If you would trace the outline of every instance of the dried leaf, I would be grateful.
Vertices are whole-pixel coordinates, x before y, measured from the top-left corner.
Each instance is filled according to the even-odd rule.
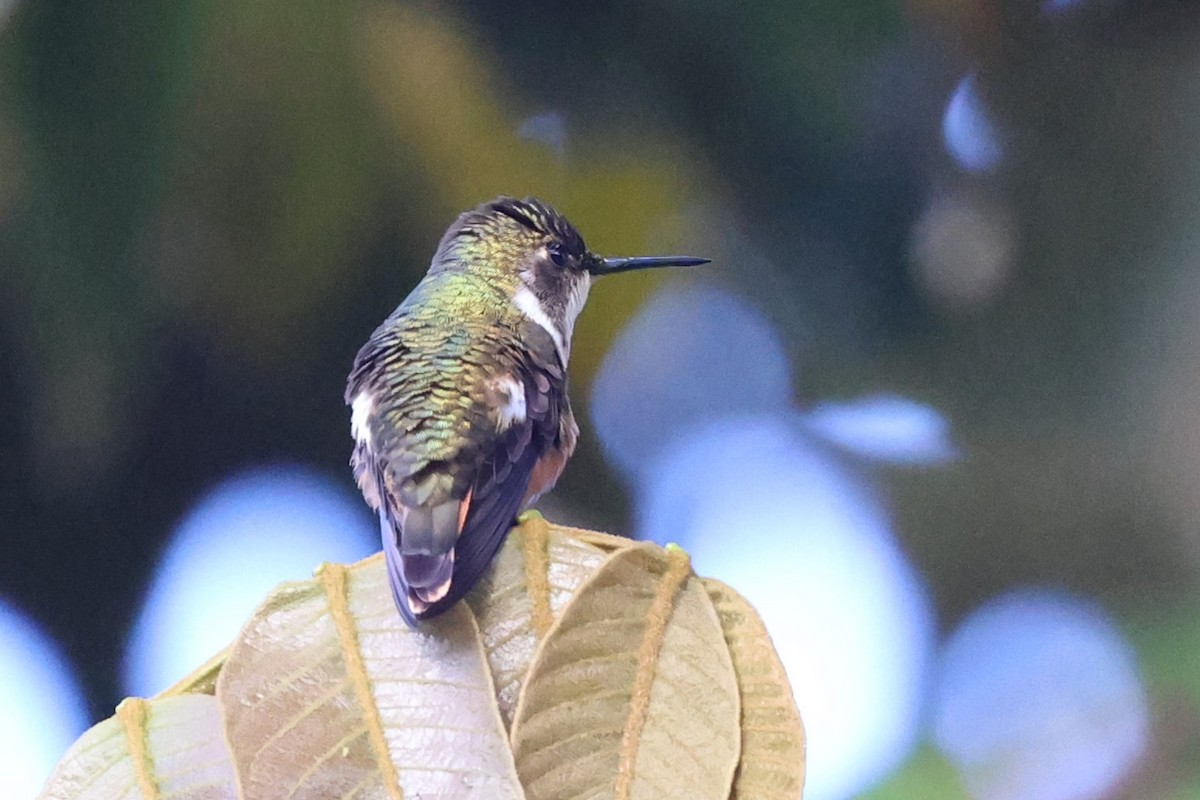
[[[152,800],[159,797],[174,800],[226,800],[236,797],[235,775],[222,736],[217,701],[208,695],[189,695],[148,701],[134,698],[123,701],[115,715],[91,728],[70,748],[52,774],[39,798],[46,800]]]
[[[324,565],[316,580],[282,587],[258,610],[237,641],[219,678],[217,691],[241,787],[246,798],[294,798],[441,797],[495,799],[523,797],[494,698],[492,681],[472,611],[462,603],[415,632],[405,627],[394,607],[380,556],[349,567]]]
[[[93,728],[66,754],[42,796],[46,798],[231,798],[400,798],[661,798],[798,798],[803,778],[803,734],[787,682],[761,622],[744,600],[722,584],[693,577],[685,553],[601,534],[553,526],[534,516],[511,533],[492,570],[464,603],[413,633],[399,621],[379,556],[350,567],[325,566],[312,581],[282,585],[264,602],[233,645],[152,701],[128,700],[115,717]]]
[[[467,598],[478,620],[493,677],[498,706],[506,727],[510,727],[522,683],[539,642],[576,590],[607,557],[604,552],[578,539],[567,536],[550,526],[539,516],[532,516],[512,531],[489,571]]]
[[[186,676],[154,697],[159,698],[188,694],[202,694],[211,695],[215,694],[217,679],[231,648],[227,647],[213,656]]]
[[[701,579],[720,619],[736,672],[741,700],[741,757],[730,800],[797,800],[801,797],[805,770],[805,741],[803,727],[786,674],[760,617],[744,598],[725,584],[712,579]]]
[[[588,797],[623,800],[670,797],[727,800],[739,751],[739,705],[736,678],[717,616],[702,585],[692,576],[686,555],[638,543],[616,550],[583,585],[551,629],[537,651],[518,704],[511,737],[519,774],[530,798]]]
[[[639,542],[628,537],[584,529],[564,526],[553,526],[554,530],[572,539],[591,545],[609,553],[639,544]]]

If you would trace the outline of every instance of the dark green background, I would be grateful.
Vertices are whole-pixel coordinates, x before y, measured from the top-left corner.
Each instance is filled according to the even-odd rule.
[[[1200,467],[1200,14],[1181,2],[1091,2],[1050,17],[1035,3],[994,0],[855,2],[406,3],[202,0],[22,0],[0,28],[0,593],[47,625],[85,676],[95,717],[107,715],[118,698],[116,659],[152,567],[179,515],[214,481],[238,468],[283,459],[307,462],[349,483],[343,379],[358,344],[419,278],[444,227],[458,212],[498,193],[536,194],[560,207],[606,253],[699,247],[721,264],[717,281],[763,307],[787,339],[800,405],[880,391],[902,392],[946,412],[965,457],[952,468],[888,473],[902,543],[931,585],[943,627],[1008,585],[1050,583],[1100,598],[1132,635],[1155,696],[1155,768],[1133,778],[1123,797],[1177,797],[1200,763],[1200,680],[1190,644],[1200,637],[1197,594]],[[942,195],[977,199],[1011,219],[1013,250],[1008,280],[984,304],[960,308],[927,295],[912,278],[912,231],[928,203]],[[942,149],[941,114],[959,79],[970,71],[1004,135],[1005,161],[987,176],[961,172]],[[628,528],[626,500],[588,432],[556,495],[579,521],[617,531]],[[656,279],[647,275],[598,291],[582,321],[571,373],[584,421],[588,384],[606,347]],[[945,770],[926,752],[878,796],[944,796]],[[565,154],[516,136],[524,118],[558,111],[568,124]]]

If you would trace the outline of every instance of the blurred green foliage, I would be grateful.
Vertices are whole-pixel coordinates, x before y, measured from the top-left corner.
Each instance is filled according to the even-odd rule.
[[[904,766],[887,779],[884,783],[861,795],[859,800],[912,800],[919,797],[928,800],[969,800],[971,796],[964,787],[954,768],[930,746],[926,745],[917,751]]]

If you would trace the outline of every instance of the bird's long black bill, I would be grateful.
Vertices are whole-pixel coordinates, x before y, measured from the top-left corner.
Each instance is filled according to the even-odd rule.
[[[682,256],[663,256],[655,257],[604,258],[596,265],[591,268],[590,272],[595,276],[600,276],[636,270],[664,267],[684,267],[697,266],[710,263],[710,259]]]

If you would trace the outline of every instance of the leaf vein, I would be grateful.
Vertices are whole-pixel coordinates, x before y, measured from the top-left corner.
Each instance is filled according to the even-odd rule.
[[[348,678],[358,700],[387,794],[393,800],[403,800],[403,793],[385,736],[379,710],[375,703],[362,655],[359,649],[358,638],[349,609],[347,574],[346,568],[339,565],[327,565],[319,572],[319,578],[325,589],[329,606],[329,610],[339,637]]]

